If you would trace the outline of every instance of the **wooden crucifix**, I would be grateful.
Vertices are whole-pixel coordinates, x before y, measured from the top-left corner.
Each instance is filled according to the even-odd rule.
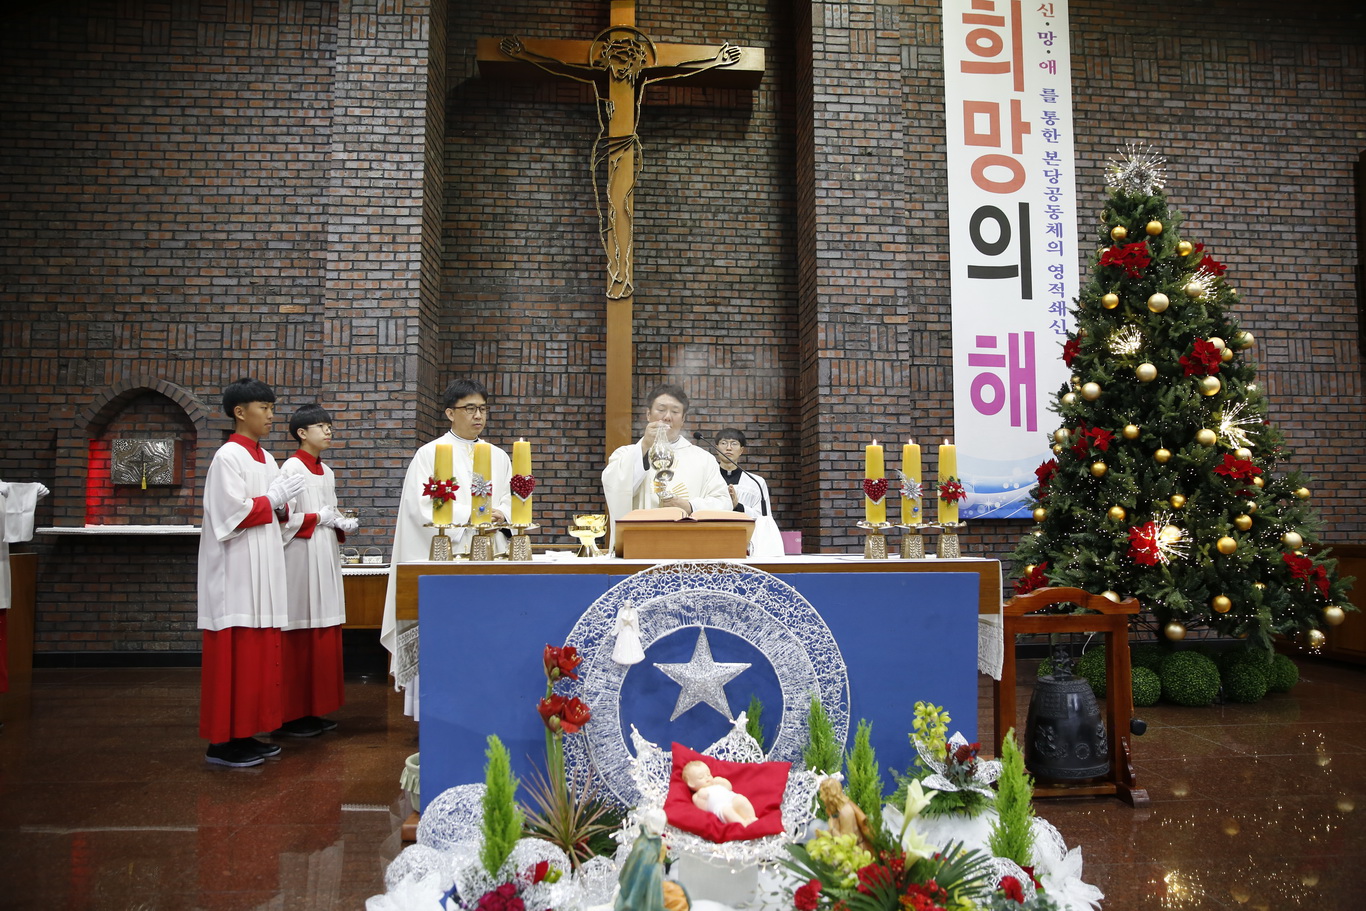
[[[595,93],[599,130],[590,161],[600,234],[607,264],[606,386],[605,403],[607,452],[630,442],[634,359],[632,315],[634,288],[633,262],[634,190],[641,168],[641,145],[638,132],[645,87],[662,80],[687,79],[691,85],[755,87],[763,75],[763,49],[657,43],[635,26],[635,0],[610,0],[610,25],[591,41],[511,38],[479,40],[476,54],[482,75],[520,77],[531,68],[591,85]]]

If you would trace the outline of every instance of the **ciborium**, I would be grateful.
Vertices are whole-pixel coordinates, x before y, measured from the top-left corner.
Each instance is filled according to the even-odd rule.
[[[573,524],[569,530],[570,534],[578,539],[581,544],[575,556],[582,557],[598,557],[606,555],[597,545],[595,541],[606,533],[607,518],[605,514],[580,514],[573,516]]]

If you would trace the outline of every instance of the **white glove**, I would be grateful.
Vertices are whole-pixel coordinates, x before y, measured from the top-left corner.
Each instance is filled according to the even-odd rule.
[[[37,498],[40,499],[49,495],[51,491],[46,486],[39,483],[38,485]]]
[[[336,528],[342,517],[338,511],[333,507],[329,505],[323,505],[317,514],[317,524],[321,526]]]
[[[289,500],[293,499],[304,489],[306,482],[302,475],[290,474],[279,474],[270,483],[267,494],[273,508],[277,511],[285,507]]]
[[[359,520],[355,518],[340,517],[337,521],[334,527],[344,533],[348,534],[353,532],[359,527]]]

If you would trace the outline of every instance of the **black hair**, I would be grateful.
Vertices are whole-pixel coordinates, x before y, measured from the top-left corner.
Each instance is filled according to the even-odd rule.
[[[729,439],[737,442],[743,447],[748,446],[745,434],[737,428],[731,427],[727,427],[722,429],[715,434],[715,439],[718,444],[722,441]]]
[[[442,410],[451,408],[462,399],[472,395],[479,395],[488,400],[488,393],[486,387],[476,380],[468,379],[458,379],[451,382],[446,388],[442,397]]]
[[[315,402],[301,407],[292,417],[289,424],[289,430],[292,441],[299,441],[298,432],[316,424],[331,424],[332,420],[329,413],[320,405]]]
[[[256,402],[274,403],[276,399],[275,394],[269,385],[257,380],[244,377],[231,384],[224,389],[222,401],[223,410],[226,416],[235,420],[235,408],[240,405],[244,405]]]
[[[652,408],[658,398],[665,395],[672,397],[679,401],[683,407],[683,411],[686,415],[690,405],[688,397],[681,387],[675,384],[659,384],[649,391],[645,400],[647,411]]]

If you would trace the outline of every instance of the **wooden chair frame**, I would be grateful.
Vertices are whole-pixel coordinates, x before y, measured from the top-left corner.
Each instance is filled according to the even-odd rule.
[[[1129,617],[1142,610],[1136,598],[1118,602],[1071,587],[1046,587],[1008,600],[1003,607],[1004,644],[1001,678],[994,682],[995,719],[994,732],[997,755],[1008,731],[1015,727],[1023,741],[1023,730],[1017,726],[1015,635],[1025,633],[1099,632],[1106,636],[1106,725],[1111,768],[1103,778],[1077,784],[1036,786],[1035,797],[1116,795],[1133,806],[1145,806],[1150,802],[1146,791],[1138,787],[1131,753],[1130,722],[1133,717],[1132,678],[1129,649]],[[1059,603],[1076,604],[1094,613],[1029,615],[1042,608]]]

